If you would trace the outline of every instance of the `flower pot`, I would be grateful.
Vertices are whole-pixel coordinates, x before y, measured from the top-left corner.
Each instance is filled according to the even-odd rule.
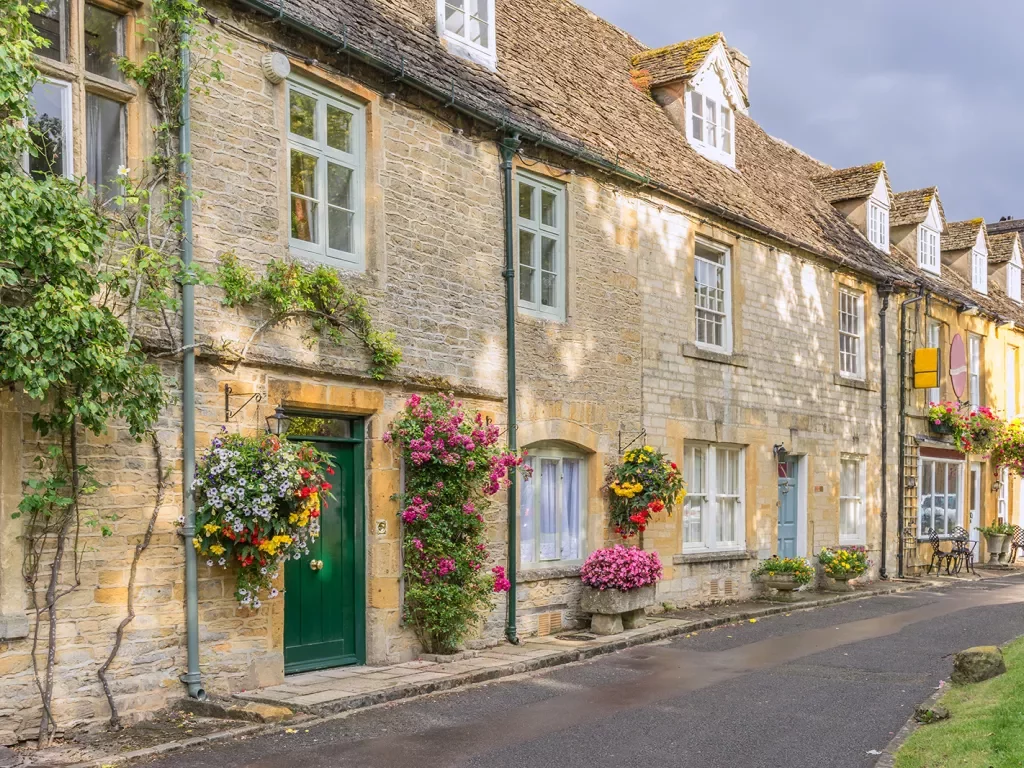
[[[986,534],[986,547],[989,557],[987,564],[992,565],[998,564],[1000,560],[1000,555],[1003,551],[1003,546],[1005,541],[1008,537],[1002,534]]]
[[[934,421],[929,421],[929,426],[931,433],[938,435],[953,435],[953,426],[941,421],[939,424],[935,424]]]
[[[655,604],[655,585],[651,584],[634,590],[625,591],[614,589],[600,590],[584,585],[580,604],[581,610],[592,614],[591,631],[600,635],[615,634],[627,629],[642,627],[646,622],[645,607]]]
[[[840,592],[848,592],[853,591],[853,587],[849,582],[857,578],[860,574],[847,573],[847,574],[833,576],[826,574],[829,577],[825,587],[831,591]]]
[[[776,590],[776,594],[771,599],[782,601],[792,601],[796,599],[793,593],[802,586],[797,582],[794,573],[777,573],[773,575],[764,574],[758,577],[759,582],[769,588]]]

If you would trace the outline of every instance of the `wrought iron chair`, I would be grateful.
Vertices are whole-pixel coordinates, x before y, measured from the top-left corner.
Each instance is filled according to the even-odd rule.
[[[941,549],[941,541],[938,533],[932,528],[929,532],[929,539],[933,550],[931,559],[928,568],[928,574],[931,574],[933,566],[937,566],[936,571],[940,576],[944,562],[948,575],[950,572],[950,566],[956,556],[955,551],[945,551]]]
[[[970,540],[969,532],[961,526],[956,526],[952,532],[953,548],[952,553],[953,575],[958,575],[966,564],[967,572],[976,574],[974,567],[974,559],[977,542]]]
[[[1016,562],[1018,548],[1024,553],[1024,530],[1019,526],[1013,525],[1012,530],[1011,547],[1009,560],[1010,564]]]

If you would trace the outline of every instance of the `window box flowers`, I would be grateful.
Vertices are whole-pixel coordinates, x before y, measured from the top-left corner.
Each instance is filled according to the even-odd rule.
[[[679,467],[660,451],[646,444],[641,448],[625,452],[621,463],[612,469],[607,478],[607,487],[610,503],[610,516],[615,532],[626,539],[640,534],[642,547],[642,536],[652,517],[664,511],[670,515],[674,506],[681,503],[685,495],[685,487]]]
[[[852,587],[849,582],[866,572],[869,564],[865,547],[847,547],[839,549],[822,548],[818,556],[818,562],[822,565],[824,573],[832,580],[828,587],[834,591],[852,591]]]
[[[751,573],[752,578],[769,588],[777,591],[773,599],[784,601],[790,601],[795,599],[792,593],[813,580],[814,571],[804,558],[781,558],[774,556],[761,562]]]
[[[581,603],[581,609],[592,614],[591,630],[596,634],[615,634],[626,629],[642,627],[646,622],[646,607],[654,603],[656,584],[662,573],[662,565],[656,552],[647,552],[636,548],[617,545],[615,547],[596,550],[587,559],[581,569],[581,577],[584,587]]]
[[[931,402],[927,415],[930,430],[937,435],[951,436],[964,429],[966,420],[960,412],[958,403],[948,402],[939,403]]]
[[[276,597],[279,591],[271,586],[282,562],[288,558],[298,559],[309,551],[309,545],[319,534],[319,518],[323,497],[332,490],[326,476],[334,473],[329,457],[307,444],[282,441],[274,436],[249,437],[236,434],[224,434],[214,439],[210,447],[197,463],[193,489],[196,511],[196,532],[192,544],[210,567],[235,565],[238,569],[235,595],[240,605],[258,611],[263,599]]]
[[[951,436],[958,450],[965,454],[981,454],[990,452],[999,444],[1006,425],[991,409],[985,406],[980,406],[966,413],[961,410],[961,405],[952,401],[942,403],[931,403],[928,413],[929,428],[937,435]]]

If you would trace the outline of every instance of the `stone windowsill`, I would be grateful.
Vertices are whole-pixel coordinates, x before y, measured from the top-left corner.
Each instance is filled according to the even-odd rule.
[[[0,614],[0,640],[7,640],[24,638],[29,635],[29,622],[27,617],[23,614]]]
[[[718,551],[714,552],[705,552],[677,554],[673,556],[672,561],[674,565],[691,564],[711,563],[735,561],[743,561],[751,559],[756,559],[756,554],[748,551]]]
[[[684,342],[681,346],[681,354],[685,357],[723,364],[741,368],[745,368],[749,367],[749,359],[747,355],[735,353],[729,354],[704,349],[691,342]]]
[[[517,572],[517,583],[527,583],[554,579],[573,578],[578,578],[581,570],[581,564],[576,564],[572,565],[568,565],[545,567],[523,569]]]
[[[868,391],[872,392],[877,391],[877,387],[865,379],[856,379],[842,376],[842,374],[834,373],[834,382],[836,385]]]

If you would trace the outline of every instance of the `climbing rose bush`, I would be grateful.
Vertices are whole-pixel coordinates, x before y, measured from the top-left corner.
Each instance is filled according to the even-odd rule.
[[[405,592],[405,619],[413,626],[426,651],[437,653],[454,653],[479,616],[491,609],[494,592],[506,591],[512,587],[501,566],[486,569],[489,555],[486,543],[484,513],[492,496],[507,485],[509,474],[522,465],[522,458],[499,447],[500,428],[487,424],[479,412],[470,418],[451,394],[411,396],[383,436],[385,443],[393,444],[405,463],[405,490],[400,496],[403,541]]]
[[[621,463],[611,470],[607,479],[607,489],[609,493],[611,522],[616,533],[627,539],[644,532],[652,516],[665,510],[670,516],[674,506],[681,503],[685,495],[685,485],[677,465],[651,446],[646,445],[641,448],[626,452]]]
[[[237,565],[236,598],[241,605],[258,611],[264,598],[275,598],[279,592],[270,583],[276,577],[281,563],[289,557],[297,559],[309,553],[309,545],[319,534],[321,503],[332,487],[325,476],[334,474],[329,457],[307,444],[282,441],[273,436],[248,437],[236,434],[225,434],[216,438],[197,463],[193,488],[196,510],[196,531],[193,544],[200,555],[207,557],[207,567]]]
[[[637,589],[657,582],[662,576],[662,565],[656,552],[644,551],[634,547],[627,547],[617,545],[611,548],[595,550],[586,560],[581,569],[581,580],[585,585],[600,590],[615,589],[626,591]]]

